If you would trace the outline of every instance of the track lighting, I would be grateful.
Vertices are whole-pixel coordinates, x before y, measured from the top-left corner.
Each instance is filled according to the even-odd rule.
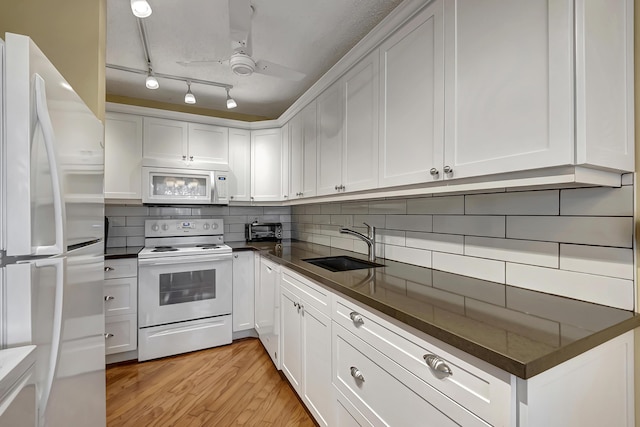
[[[236,101],[232,98],[230,96],[229,92],[229,88],[226,88],[227,96],[227,108],[230,109],[237,107],[237,105]]]
[[[134,15],[139,18],[145,18],[151,15],[152,10],[147,0],[131,0],[131,8]]]
[[[194,104],[196,103],[196,99],[194,94],[191,91],[190,86],[191,82],[189,81],[185,82],[187,83],[188,89],[186,94],[185,95],[184,102],[188,104]]]
[[[159,83],[154,73],[150,70],[149,69],[145,82],[147,88],[150,89],[154,90],[159,88]]]

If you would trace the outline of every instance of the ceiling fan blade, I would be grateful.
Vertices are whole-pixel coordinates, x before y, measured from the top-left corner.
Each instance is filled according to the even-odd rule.
[[[188,67],[191,66],[205,66],[213,64],[223,64],[228,61],[228,59],[224,59],[220,60],[221,59],[217,60],[196,60],[180,61],[176,61],[176,63],[182,66]]]
[[[246,53],[245,50],[247,46],[249,35],[251,28],[251,22],[252,8],[250,4],[250,0],[229,0],[229,14],[230,36],[232,48],[234,52],[239,49]]]
[[[287,67],[270,62],[268,61],[260,60],[256,62],[256,66],[255,73],[258,73],[289,80],[298,81],[302,80],[306,76],[305,74]]]

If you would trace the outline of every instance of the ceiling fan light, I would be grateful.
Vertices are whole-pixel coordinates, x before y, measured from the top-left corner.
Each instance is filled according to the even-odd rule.
[[[237,107],[237,105],[236,101],[232,98],[231,98],[229,93],[229,89],[226,89],[227,93],[227,101],[226,99],[228,109],[232,109]]]
[[[131,8],[134,15],[139,18],[145,18],[151,15],[152,10],[147,0],[131,0]]]
[[[190,82],[187,82],[188,88],[188,90],[186,94],[185,95],[184,102],[187,104],[194,104],[196,103],[196,99],[195,95],[191,92],[190,87]]]
[[[155,76],[151,73],[149,73],[146,79],[145,84],[148,89],[150,89],[154,90],[159,88],[159,83]]]

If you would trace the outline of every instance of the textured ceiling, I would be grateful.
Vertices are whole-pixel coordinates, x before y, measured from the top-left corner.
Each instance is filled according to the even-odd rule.
[[[399,0],[251,0],[254,11],[252,18],[253,59],[273,62],[305,73],[306,77],[299,82],[257,74],[245,77],[235,75],[227,63],[211,63],[186,66],[177,62],[225,59],[229,56],[231,43],[229,35],[228,0],[148,0],[154,12],[145,21],[154,72],[234,85],[231,94],[239,104],[234,112],[271,118],[277,118],[394,8],[402,1]],[[129,0],[107,0],[107,63],[116,65],[145,70],[146,64],[136,19],[131,12]],[[106,73],[108,94],[183,105],[186,83],[160,79],[160,88],[156,90],[145,89],[144,76],[108,68]],[[225,89],[193,84],[192,90],[198,100],[197,107],[218,110],[225,110]]]

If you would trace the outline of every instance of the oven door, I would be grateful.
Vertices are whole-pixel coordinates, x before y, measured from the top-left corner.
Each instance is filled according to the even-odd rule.
[[[139,327],[145,327],[228,314],[232,312],[232,255],[230,254],[178,256],[161,258],[139,259],[138,263],[139,267]]]

